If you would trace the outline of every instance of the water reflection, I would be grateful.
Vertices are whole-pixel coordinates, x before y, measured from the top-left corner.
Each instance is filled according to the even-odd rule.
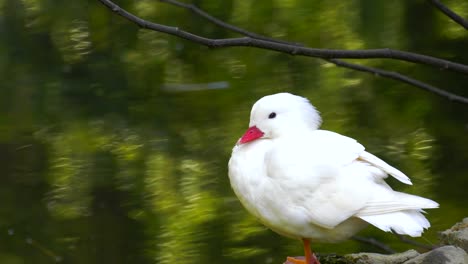
[[[4,41],[0,42],[0,70],[4,81],[0,98],[0,158],[2,181],[0,188],[0,263],[50,263],[54,261],[66,263],[282,263],[284,256],[301,254],[299,242],[278,236],[261,225],[242,208],[229,186],[226,167],[232,146],[247,126],[251,104],[263,95],[285,90],[309,97],[322,113],[325,128],[349,135],[361,141],[372,152],[408,173],[415,186],[403,190],[434,199],[441,203],[441,209],[431,211],[428,217],[434,225],[420,242],[435,243],[437,231],[444,230],[467,215],[465,190],[467,166],[466,109],[401,84],[331,67],[326,63],[248,48],[212,50],[154,32],[142,31],[111,14],[97,2],[89,3],[51,3],[32,1],[4,1]],[[219,3],[203,2],[218,13],[213,14],[241,26],[315,46],[355,48],[378,42],[363,30],[371,23],[383,24],[378,16],[360,17],[358,11],[371,5],[368,1],[340,3],[336,9],[333,2],[308,4],[298,1],[259,3],[240,0],[221,8]],[[167,19],[184,27],[222,36],[229,34],[203,25],[207,23],[157,2],[121,2],[146,18],[161,21]],[[377,249],[351,241],[343,244],[313,246],[320,252],[346,253]],[[400,250],[411,248],[388,235],[371,228],[361,234],[372,236]],[[410,41],[419,36],[404,31],[400,21],[385,21],[386,31]],[[407,3],[385,11],[388,15],[401,17]],[[438,43],[437,50],[445,49],[461,56],[466,56],[454,50],[457,45]],[[423,69],[411,68],[417,74],[429,76]],[[430,78],[443,82],[445,77],[441,74]],[[461,42],[466,40],[458,37],[449,40]],[[407,188],[395,183],[396,189]],[[36,29],[24,32],[23,27]]]

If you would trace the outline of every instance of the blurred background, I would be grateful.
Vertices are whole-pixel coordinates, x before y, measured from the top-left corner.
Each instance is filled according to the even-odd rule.
[[[418,242],[430,245],[438,244],[437,234],[468,216],[468,107],[398,82],[342,68],[314,58],[296,57],[256,48],[239,47],[214,50],[157,32],[143,30],[111,12],[97,1],[0,0],[0,178],[0,262],[9,264],[40,263],[282,263],[286,255],[302,255],[301,242],[279,236],[261,225],[242,208],[229,185],[227,165],[232,147],[247,127],[251,105],[261,96],[286,91],[308,97],[323,115],[323,127],[356,138],[369,150],[412,177],[413,187],[389,181],[396,189],[434,199],[441,204],[441,208],[427,212],[432,226]],[[318,48],[359,49],[388,47],[422,53],[468,64],[468,33],[425,1],[381,1],[363,0],[343,1],[277,0],[267,1],[199,0],[193,2],[215,17],[257,33]],[[207,37],[222,38],[238,36],[182,9],[152,0],[119,0],[117,4],[150,21],[173,26]],[[421,65],[373,58],[356,62],[406,74],[467,97],[468,77]],[[382,252],[379,248],[353,241],[333,245],[315,244],[314,249],[321,254],[343,254],[363,251]],[[402,242],[393,235],[369,227],[359,235],[374,238],[398,251],[417,247]],[[468,1],[446,0],[445,4],[468,19]]]

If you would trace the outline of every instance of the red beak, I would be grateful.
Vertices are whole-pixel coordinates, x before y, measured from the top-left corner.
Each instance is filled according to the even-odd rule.
[[[239,144],[243,144],[254,140],[262,137],[264,134],[262,131],[255,126],[252,126],[246,131],[239,141]]]

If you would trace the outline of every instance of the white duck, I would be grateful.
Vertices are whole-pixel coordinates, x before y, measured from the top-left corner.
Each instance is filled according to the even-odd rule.
[[[310,249],[310,241],[337,242],[348,238],[363,228],[369,223],[384,231],[390,231],[415,237],[420,235],[430,224],[422,213],[424,208],[438,208],[438,203],[428,199],[392,190],[384,180],[389,175],[406,184],[411,184],[410,179],[404,174],[370,153],[354,139],[329,131],[318,129],[321,123],[319,114],[306,98],[286,93],[280,93],[261,98],[253,106],[248,130],[239,140],[233,150],[229,165],[229,178],[234,191],[246,209],[268,227],[279,234],[289,237],[303,239],[306,261],[289,257],[287,261],[294,263],[319,263]]]

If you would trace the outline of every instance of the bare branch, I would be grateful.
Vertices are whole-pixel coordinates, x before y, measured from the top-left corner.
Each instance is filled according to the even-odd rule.
[[[167,3],[176,6],[187,9],[190,11],[221,27],[251,38],[263,40],[277,43],[281,43],[289,45],[300,46],[300,47],[304,46],[303,44],[286,41],[275,39],[265,36],[254,33],[227,23],[218,19],[207,13],[193,4],[189,4],[183,3],[173,0],[158,0],[161,2]]]
[[[393,235],[394,233],[399,239],[401,241],[408,244],[422,248],[427,250],[431,250],[436,248],[439,246],[434,245],[430,245],[418,242],[410,239],[404,236],[393,231]]]
[[[411,85],[419,87],[425,90],[446,98],[452,101],[461,103],[468,104],[468,98],[457,95],[438,88],[428,84],[409,77],[398,73],[361,65],[345,62],[341,60],[333,59],[329,59],[328,61],[338,66],[353,69],[358,71],[367,72],[377,75],[400,81]]]
[[[401,74],[399,73],[387,71],[376,68],[345,62],[337,59],[325,59],[328,61],[338,66],[369,73],[403,82],[423,89],[449,99],[449,100],[468,104],[468,98],[467,98],[453,94],[441,89],[422,82]],[[250,32],[222,21],[214,17],[192,4],[187,4],[172,0],[159,0],[160,2],[164,2],[187,9],[196,14],[219,26],[252,38],[298,46],[303,46],[302,44],[276,40],[265,36]]]
[[[438,88],[395,72],[391,72],[379,69],[346,62],[338,59],[325,59],[328,61],[338,66],[369,73],[380,76],[400,81],[423,89],[454,101],[468,104],[468,98],[467,98],[450,93]],[[160,2],[164,2],[187,9],[196,14],[219,26],[241,34],[258,39],[298,46],[302,46],[302,44],[280,41],[261,35],[247,31],[243,29],[224,22],[214,17],[192,4],[187,4],[172,0],[160,0]]]
[[[467,30],[468,30],[468,21],[463,18],[450,9],[439,1],[440,0],[427,0],[438,9],[452,20],[457,23],[463,27]]]
[[[363,243],[369,244],[376,247],[381,249],[387,253],[392,254],[397,252],[389,246],[379,241],[374,238],[370,238],[359,236],[353,236],[352,239]]]
[[[136,16],[121,8],[109,0],[99,0],[110,9],[125,18],[141,27],[169,34],[194,42],[213,48],[229,47],[236,46],[248,46],[279,51],[293,55],[300,55],[320,58],[328,61],[338,66],[369,73],[387,78],[393,79],[418,87],[453,101],[468,104],[468,98],[462,97],[425,83],[411,78],[402,74],[383,70],[376,68],[345,62],[336,58],[353,58],[357,59],[376,58],[385,58],[401,60],[430,65],[463,73],[468,74],[468,66],[424,55],[409,52],[387,49],[361,50],[340,50],[318,49],[306,48],[302,44],[279,40],[260,35],[235,26],[222,21],[214,17],[192,4],[181,3],[175,0],[158,0],[179,7],[187,9],[196,14],[221,27],[248,37],[241,38],[219,39],[209,39],[183,31],[175,27],[171,27],[146,21]]]
[[[468,66],[466,65],[425,55],[409,52],[385,48],[381,49],[354,50],[323,49],[302,47],[298,46],[248,37],[236,38],[212,39],[203,37],[181,30],[176,27],[172,27],[150,22],[136,16],[121,8],[109,0],[98,0],[119,15],[143,28],[149,29],[172,35],[197,43],[204,45],[211,48],[220,48],[238,46],[249,46],[258,48],[274,50],[292,55],[298,55],[328,59],[339,58],[363,59],[386,58],[428,65],[441,69],[451,70],[457,72],[468,74]]]

